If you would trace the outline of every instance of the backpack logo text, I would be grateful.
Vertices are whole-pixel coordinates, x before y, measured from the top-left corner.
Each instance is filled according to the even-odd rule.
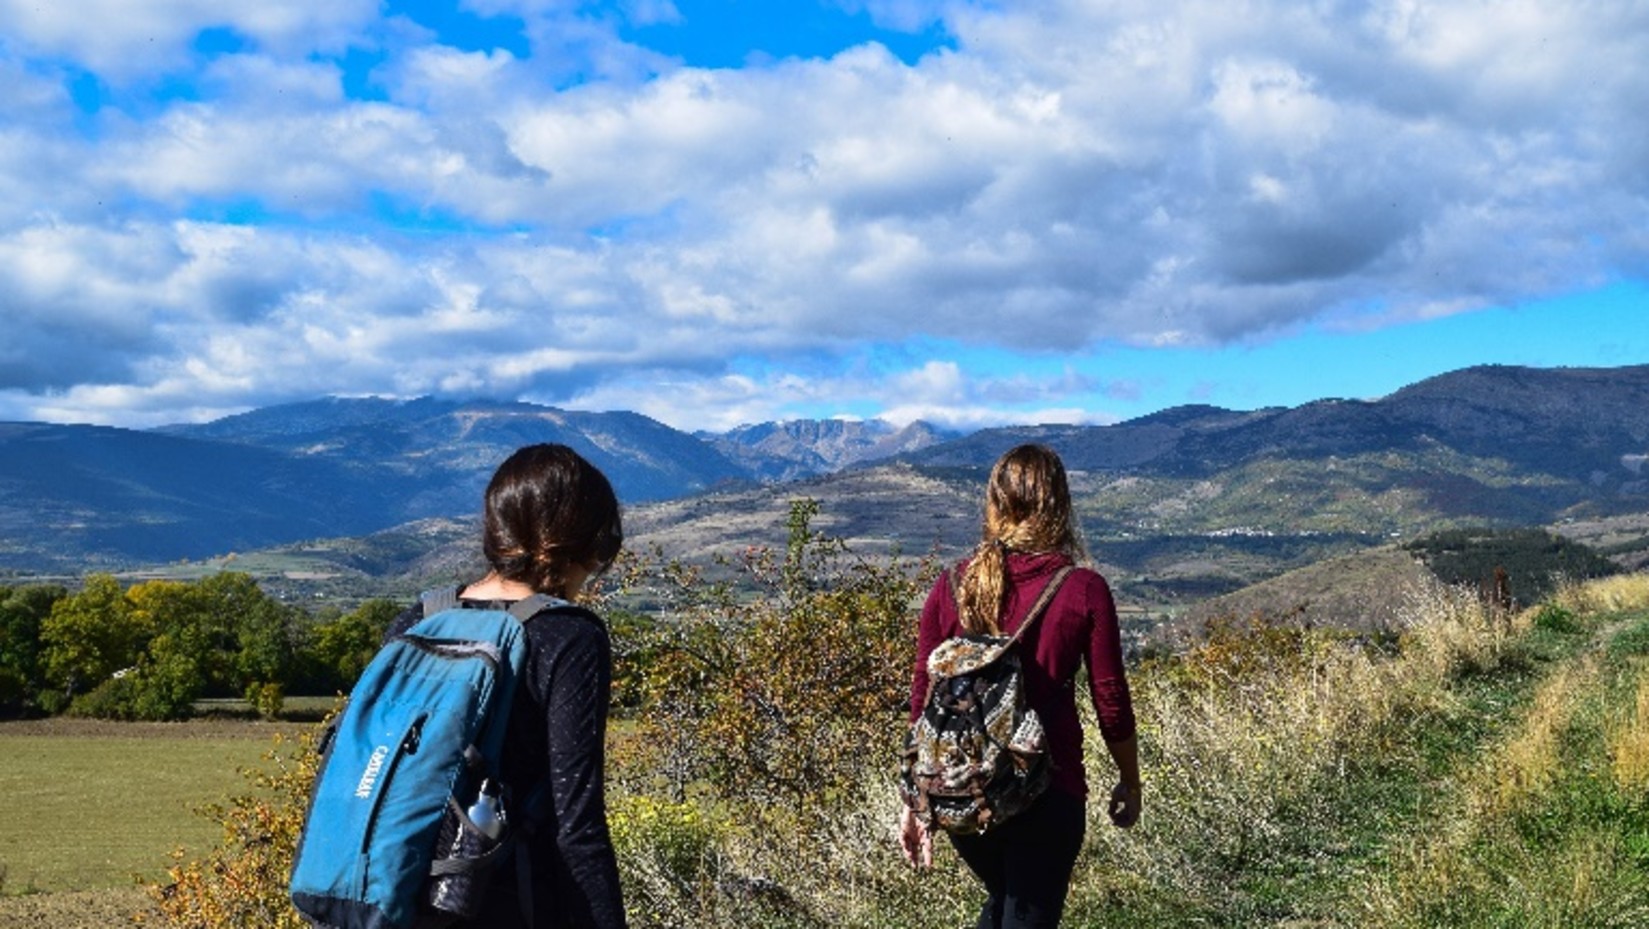
[[[355,790],[355,796],[364,799],[369,797],[389,752],[388,746],[379,745],[375,749],[371,755],[367,766]]]

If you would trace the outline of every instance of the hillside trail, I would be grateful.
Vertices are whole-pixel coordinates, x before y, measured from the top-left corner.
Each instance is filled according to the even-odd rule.
[[[1459,792],[1454,812],[1472,820],[1503,809],[1515,794],[1538,789],[1548,783],[1563,760],[1558,755],[1558,740],[1585,702],[1601,698],[1605,683],[1604,655],[1614,638],[1643,620],[1642,612],[1612,614],[1588,633],[1585,641],[1552,662],[1525,687],[1528,695],[1514,718],[1506,720],[1498,735],[1478,751],[1461,758],[1448,779]]]
[[[1504,705],[1512,713],[1500,720],[1485,712],[1482,719],[1495,733],[1462,749],[1452,764],[1428,785],[1434,792],[1421,817],[1427,824],[1412,837],[1393,843],[1366,900],[1387,919],[1376,919],[1368,925],[1408,925],[1406,918],[1389,918],[1406,908],[1399,901],[1424,897],[1427,892],[1411,885],[1427,886],[1434,895],[1447,895],[1456,889],[1449,884],[1471,870],[1472,850],[1503,830],[1507,822],[1545,804],[1569,777],[1599,763],[1589,750],[1581,757],[1569,741],[1576,730],[1597,726],[1599,712],[1608,715],[1610,680],[1631,671],[1609,656],[1611,644],[1627,630],[1643,626],[1649,611],[1631,610],[1608,614],[1581,641],[1547,658],[1547,666],[1514,687]],[[1603,771],[1609,769],[1607,756],[1601,762]]]

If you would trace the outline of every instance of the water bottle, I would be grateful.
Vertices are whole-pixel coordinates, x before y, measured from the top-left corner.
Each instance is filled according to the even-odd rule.
[[[468,920],[478,917],[487,896],[490,874],[484,869],[466,866],[464,862],[479,858],[496,847],[505,830],[506,816],[497,784],[490,779],[484,779],[473,802],[462,813],[456,804],[450,804],[443,819],[436,848],[436,873],[429,884],[427,902],[432,909]]]
[[[468,818],[475,828],[490,839],[496,840],[500,838],[504,829],[504,815],[496,783],[489,778],[483,780],[476,799],[467,811]]]

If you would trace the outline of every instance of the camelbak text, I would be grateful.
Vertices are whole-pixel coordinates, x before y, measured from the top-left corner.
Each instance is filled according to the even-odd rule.
[[[358,784],[355,791],[355,796],[363,799],[369,797],[373,787],[389,751],[388,746],[378,746],[373,752]]]

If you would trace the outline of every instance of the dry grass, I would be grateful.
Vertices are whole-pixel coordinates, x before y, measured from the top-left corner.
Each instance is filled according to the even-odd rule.
[[[1460,673],[1481,673],[1491,671],[1499,665],[1514,631],[1512,618],[1487,606],[1473,591],[1436,582],[1412,585],[1403,599],[1404,606],[1400,613],[1400,627],[1404,629],[1404,659],[1418,682],[1430,687],[1438,686]]]
[[[1649,573],[1632,573],[1594,580],[1583,583],[1562,585],[1552,599],[1558,605],[1577,613],[1605,613],[1649,609]]]
[[[1612,774],[1617,785],[1627,791],[1641,791],[1649,786],[1649,670],[1639,672],[1633,705],[1609,728],[1608,745]]]
[[[1649,781],[1649,672],[1639,670],[1625,685],[1635,698],[1625,710],[1611,705],[1621,675],[1634,675],[1629,666],[1609,665],[1603,645],[1626,626],[1615,623],[1596,628],[1578,655],[1556,665],[1534,691],[1512,728],[1466,766],[1429,831],[1400,842],[1391,853],[1389,868],[1361,896],[1362,926],[1418,928],[1442,925],[1516,925],[1520,927],[1634,927],[1649,924],[1649,888],[1641,869],[1629,811]],[[1649,608],[1649,577],[1626,576],[1563,586],[1551,604],[1595,624],[1598,617]],[[1462,647],[1453,634],[1440,638],[1446,651],[1471,661],[1471,647]],[[1513,621],[1514,634],[1527,632],[1537,611],[1530,609]],[[1607,758],[1596,758],[1588,744],[1604,745]],[[1587,772],[1606,768],[1613,776],[1599,779]]]
[[[1530,801],[1539,799],[1559,778],[1562,763],[1561,740],[1582,700],[1599,686],[1599,665],[1595,659],[1584,659],[1576,663],[1564,665],[1537,689],[1520,727],[1495,750],[1486,756],[1468,790],[1475,817],[1503,815]]]

